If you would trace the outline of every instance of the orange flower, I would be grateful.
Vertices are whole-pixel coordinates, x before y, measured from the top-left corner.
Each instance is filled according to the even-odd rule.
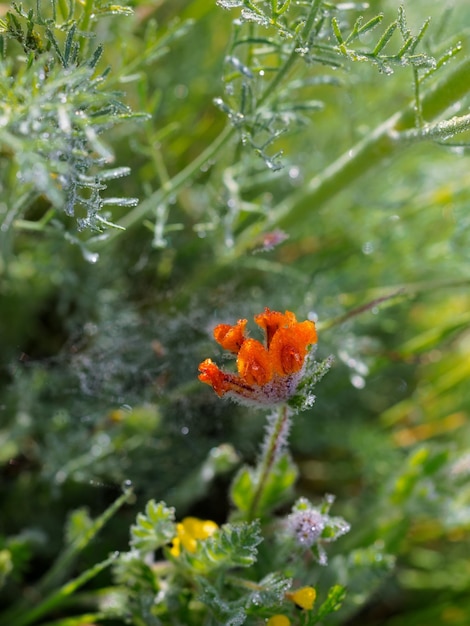
[[[223,348],[235,353],[239,351],[245,339],[244,333],[247,322],[247,319],[240,319],[237,324],[233,326],[226,324],[219,324],[214,330],[214,338]]]
[[[246,403],[264,406],[276,404],[288,400],[294,393],[301,379],[309,346],[317,342],[316,328],[312,321],[297,322],[295,315],[289,311],[282,313],[266,308],[264,312],[256,316],[255,321],[265,332],[265,344],[255,339],[248,338],[244,332],[248,320],[240,319],[236,325],[221,324],[215,327],[213,333],[216,340],[222,347],[236,354],[237,374],[223,371],[209,358],[199,365],[199,379],[203,382],[209,384],[219,396],[228,396]]]

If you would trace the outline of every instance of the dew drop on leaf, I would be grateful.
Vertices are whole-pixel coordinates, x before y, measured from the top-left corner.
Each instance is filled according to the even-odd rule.
[[[128,494],[132,491],[133,487],[133,483],[132,482],[130,479],[125,479],[121,484],[121,488],[124,494]]]

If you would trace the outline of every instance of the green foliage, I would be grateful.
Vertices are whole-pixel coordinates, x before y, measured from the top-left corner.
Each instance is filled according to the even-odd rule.
[[[57,211],[63,211],[66,216],[75,216],[79,229],[91,228],[100,231],[109,224],[106,212],[110,206],[135,206],[137,199],[102,197],[108,182],[129,174],[130,167],[109,168],[115,157],[99,137],[116,125],[136,117],[122,101],[118,93],[104,90],[109,70],[97,71],[103,47],[99,45],[86,57],[82,49],[87,34],[79,30],[76,22],[71,20],[59,26],[32,9],[26,12],[20,6],[14,5],[14,11],[7,12],[5,20],[0,22],[3,44],[3,53],[0,63],[2,96],[0,145],[3,165],[3,185],[16,178],[15,198],[5,198],[7,205],[11,202],[6,223],[26,228],[43,227],[49,224]],[[43,198],[48,202],[42,208],[40,219],[22,222],[24,216]],[[14,44],[8,40],[20,43],[26,56],[15,56]],[[115,13],[129,13],[116,6]],[[101,7],[98,11],[99,17],[107,13]],[[7,54],[11,45],[13,54]]]
[[[283,454],[275,461],[270,469],[269,475],[263,487],[262,497],[255,502],[260,481],[259,469],[252,469],[248,467],[242,467],[237,474],[232,484],[230,493],[231,499],[239,513],[244,516],[249,515],[255,505],[258,516],[263,517],[282,504],[292,496],[292,488],[298,476],[297,468],[288,454]]]
[[[341,606],[344,600],[346,593],[345,588],[340,585],[334,585],[329,591],[327,597],[318,610],[317,615],[314,616],[312,620],[307,623],[314,624],[320,621],[331,613],[337,611]]]
[[[425,53],[416,53],[416,49],[423,39],[429,24],[427,19],[416,35],[412,35],[407,23],[404,7],[400,6],[398,10],[398,18],[387,26],[380,38],[370,51],[353,49],[349,47],[354,41],[358,40],[382,22],[383,14],[378,15],[363,24],[363,16],[359,17],[354,24],[352,30],[345,39],[336,18],[332,19],[333,32],[338,44],[338,51],[352,61],[370,61],[376,65],[380,71],[389,74],[393,72],[393,65],[405,66],[410,65],[414,68],[430,69],[436,67],[436,62],[433,57]],[[384,50],[388,47],[396,31],[399,32],[403,41],[394,54],[384,54]]]
[[[202,573],[206,574],[218,570],[239,567],[248,567],[255,562],[257,553],[257,546],[262,540],[259,526],[255,521],[250,524],[244,523],[228,524],[223,526],[215,535],[200,543],[194,554],[188,553],[182,561],[183,564],[187,563],[196,573]]]
[[[11,572],[13,568],[12,556],[9,550],[4,549],[0,551],[0,587],[3,586],[4,582]]]
[[[290,408],[296,411],[302,411],[310,408],[314,405],[315,397],[313,394],[313,390],[316,385],[330,369],[334,359],[330,356],[321,362],[315,362],[312,357],[307,358],[305,375],[296,390],[295,394],[290,398],[288,403]]]
[[[289,618],[293,626],[328,624],[407,626],[422,624],[467,626],[470,618],[468,553],[470,438],[468,248],[470,180],[468,174],[470,67],[467,3],[456,0],[452,9],[424,2],[335,3],[323,1],[182,0],[122,6],[104,0],[28,2],[4,6],[0,20],[0,426],[0,623],[10,626],[157,625],[261,624],[278,614]],[[261,449],[263,418],[226,403],[197,381],[197,363],[213,354],[212,327],[260,312],[266,306],[318,322],[318,362],[309,354],[306,374],[284,413],[270,417]],[[176,547],[183,516],[216,519],[220,530]],[[299,609],[288,595],[302,585],[315,588],[317,599],[313,608]],[[325,492],[337,495],[333,517]]]
[[[174,520],[175,512],[173,508],[167,506],[162,502],[156,503],[153,499],[147,503],[145,510],[145,514],[140,513],[137,517],[136,524],[131,527],[131,538],[130,543],[133,548],[144,554],[157,549],[169,542],[175,535],[175,527]]]
[[[70,545],[79,540],[89,533],[92,529],[93,525],[93,520],[90,518],[89,511],[85,506],[83,508],[74,510],[69,514],[65,530],[65,543]]]

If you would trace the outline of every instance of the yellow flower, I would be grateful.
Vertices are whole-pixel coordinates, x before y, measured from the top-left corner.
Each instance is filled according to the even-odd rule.
[[[298,589],[295,591],[286,593],[286,597],[293,602],[299,607],[306,610],[312,610],[316,597],[316,591],[313,587],[307,586]]]
[[[291,622],[289,618],[283,615],[279,614],[271,617],[267,620],[267,626],[290,626]]]
[[[218,530],[218,525],[214,522],[210,520],[203,520],[193,517],[185,517],[180,524],[179,522],[176,526],[177,535],[173,540],[170,552],[174,557],[178,557],[181,553],[181,548],[184,548],[187,552],[194,553],[197,548],[197,542],[208,538]]]
[[[317,342],[315,324],[310,321],[297,322],[295,315],[289,311],[283,313],[267,309],[253,319],[265,332],[265,343],[247,337],[245,333],[247,319],[240,319],[235,325],[221,324],[215,327],[213,334],[216,341],[225,349],[237,355],[237,375],[221,370],[211,359],[207,359],[199,365],[199,379],[203,382],[209,384],[220,397],[225,395],[246,403],[258,405],[271,405],[286,401],[293,395],[300,381],[309,346]]]

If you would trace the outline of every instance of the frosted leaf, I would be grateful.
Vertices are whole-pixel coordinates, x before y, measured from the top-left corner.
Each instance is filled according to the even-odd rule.
[[[127,176],[131,173],[130,167],[119,167],[100,172],[99,177],[100,181],[112,180],[120,178]]]
[[[239,7],[243,6],[244,3],[243,0],[217,0],[216,5],[228,10]]]
[[[245,65],[236,57],[230,55],[226,57],[225,61],[230,64],[243,75],[249,78],[253,78],[254,76],[250,69]]]
[[[132,207],[137,206],[139,202],[139,198],[126,198],[121,197],[119,198],[106,198],[102,200],[102,205],[110,205],[124,207]]]
[[[265,15],[261,15],[255,12],[250,9],[244,8],[241,13],[241,15],[244,20],[254,22],[260,25],[267,27],[270,25],[269,19]]]

